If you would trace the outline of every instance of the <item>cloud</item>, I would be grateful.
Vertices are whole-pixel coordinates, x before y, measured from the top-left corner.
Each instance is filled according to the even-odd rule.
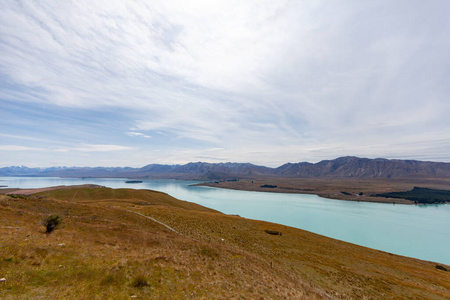
[[[136,132],[127,132],[125,133],[129,136],[133,136],[131,137],[135,136],[147,138],[151,138],[151,136],[146,135],[142,133]]]
[[[43,148],[29,147],[22,146],[16,145],[0,145],[0,151],[43,151],[47,150]]]
[[[27,136],[14,135],[10,134],[4,134],[0,133],[0,136],[12,139],[30,140],[31,141],[47,141],[39,138]]]
[[[59,152],[66,152],[70,151],[85,152],[105,152],[116,151],[135,150],[136,148],[126,146],[114,145],[92,145],[87,144],[74,147],[67,147],[49,148],[29,147],[17,145],[0,145],[0,151],[38,151]]]
[[[24,137],[22,147],[39,148],[35,142],[45,136],[59,152],[77,151],[85,153],[112,151],[133,151],[144,146],[140,159],[163,160],[152,151],[157,150],[190,160],[188,156],[271,163],[286,160],[315,160],[338,154],[382,156],[423,155],[445,159],[439,141],[449,133],[450,125],[449,79],[450,23],[445,13],[450,7],[449,3],[437,1],[426,3],[422,1],[333,2],[325,1],[304,2],[288,1],[188,1],[153,2],[129,1],[26,2],[4,1],[0,4],[0,101],[20,104],[47,112],[39,117],[25,110],[0,120],[0,128],[6,138]],[[408,143],[417,138],[419,142],[411,149]],[[203,149],[221,148],[213,153]],[[422,138],[432,133],[433,138]]]
[[[70,151],[83,152],[105,152],[118,151],[133,150],[136,148],[126,146],[114,145],[91,145],[87,144],[85,145],[81,145],[78,147],[61,147],[54,150],[54,151],[59,152],[66,152]]]

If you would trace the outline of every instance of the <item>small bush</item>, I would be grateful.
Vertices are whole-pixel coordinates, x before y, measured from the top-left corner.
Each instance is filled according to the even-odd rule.
[[[440,270],[447,271],[448,271],[446,268],[440,265],[436,265],[435,268]]]
[[[12,198],[19,199],[28,199],[28,196],[27,195],[17,194],[8,194],[6,195]]]
[[[276,185],[265,184],[260,186],[262,188],[275,188],[278,186]]]
[[[132,287],[139,288],[150,286],[150,285],[144,275],[137,275],[133,280],[131,284]]]
[[[63,219],[63,217],[59,215],[52,214],[44,218],[42,225],[46,227],[46,233],[50,233],[54,230],[62,223]]]
[[[278,231],[274,230],[263,230],[267,233],[273,235],[282,235],[282,233]]]

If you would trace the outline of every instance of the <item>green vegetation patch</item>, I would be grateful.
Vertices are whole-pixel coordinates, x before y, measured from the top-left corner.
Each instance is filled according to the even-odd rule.
[[[283,234],[279,231],[273,230],[264,230],[265,232],[271,235],[281,235]]]
[[[397,198],[410,200],[419,203],[427,204],[442,203],[450,202],[450,190],[442,190],[425,188],[415,187],[410,191],[402,192],[393,192],[373,195],[377,197],[393,198]]]
[[[42,225],[46,227],[46,233],[50,233],[54,230],[62,223],[63,219],[63,217],[59,215],[53,214],[51,214],[43,219],[42,224]]]
[[[12,198],[19,199],[28,199],[28,196],[27,195],[17,194],[8,194],[6,195]]]
[[[447,271],[448,271],[446,268],[440,265],[436,265],[435,268],[440,270]]]
[[[136,276],[131,283],[131,286],[137,288],[141,288],[145,287],[150,286],[146,278],[143,274],[140,274]]]

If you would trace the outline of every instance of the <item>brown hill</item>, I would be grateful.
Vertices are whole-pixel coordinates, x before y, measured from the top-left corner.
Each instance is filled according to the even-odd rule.
[[[28,298],[78,298],[121,299],[129,298],[176,299],[345,299],[352,298],[380,299],[395,298],[448,299],[450,295],[450,272],[444,270],[450,267],[420,260],[395,255],[350,244],[286,226],[225,215],[193,203],[177,200],[163,193],[141,190],[97,188],[68,188],[24,196],[0,195],[1,241],[0,278],[6,278],[0,285],[0,297],[7,299]],[[47,235],[40,222],[48,213],[64,216],[62,227]]]
[[[450,163],[429,162],[409,160],[372,159],[353,157],[342,157],[334,160],[325,160],[315,164],[307,163],[286,164],[276,169],[276,174],[282,177],[309,177],[332,178],[389,178],[412,177],[450,177]]]
[[[295,178],[380,178],[445,177],[450,178],[450,163],[431,162],[408,160],[373,159],[353,157],[343,157],[332,160],[325,160],[314,164],[306,162],[285,164],[277,168],[272,168],[245,163],[211,163],[199,162],[182,165],[164,165],[152,164],[139,168],[108,168],[98,167],[94,168],[84,167],[62,167],[44,168],[10,167],[0,168],[0,176],[51,176],[74,177],[117,177],[140,178],[163,178],[209,180],[254,179],[268,177]]]

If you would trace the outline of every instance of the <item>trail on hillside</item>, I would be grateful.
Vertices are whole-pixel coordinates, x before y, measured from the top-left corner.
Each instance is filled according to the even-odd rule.
[[[138,212],[133,211],[129,210],[126,210],[126,211],[134,213],[149,219],[161,225],[162,225],[171,231],[175,232],[176,233],[181,235],[181,233],[180,233],[171,227],[166,224],[163,223],[149,216],[147,216]]]

